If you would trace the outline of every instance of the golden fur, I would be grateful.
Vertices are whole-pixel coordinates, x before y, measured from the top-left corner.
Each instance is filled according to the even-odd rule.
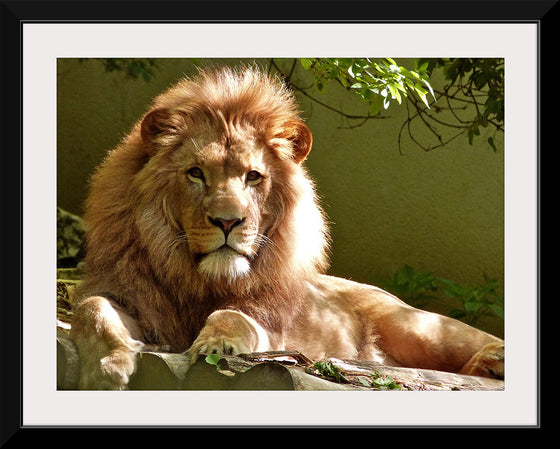
[[[91,190],[86,206],[88,276],[81,289],[82,300],[76,311],[71,332],[82,357],[81,388],[124,388],[134,370],[136,352],[145,344],[166,345],[179,352],[187,350],[192,359],[204,352],[235,353],[272,349],[296,349],[314,358],[328,356],[377,359],[385,363],[459,371],[477,354],[477,374],[492,375],[484,371],[487,349],[476,353],[488,343],[501,344],[498,339],[453,320],[414,309],[380,289],[322,275],[327,266],[327,232],[312,182],[302,164],[312,146],[311,132],[298,115],[293,96],[282,82],[253,68],[202,72],[194,79],[186,79],[155,99],[151,108],[119,146],[111,152],[91,179]]]

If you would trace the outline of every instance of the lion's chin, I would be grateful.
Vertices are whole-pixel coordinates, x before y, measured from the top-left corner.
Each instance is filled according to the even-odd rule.
[[[216,281],[231,280],[248,275],[250,268],[250,264],[247,258],[228,247],[223,247],[208,254],[203,257],[198,266],[199,272],[209,278]]]

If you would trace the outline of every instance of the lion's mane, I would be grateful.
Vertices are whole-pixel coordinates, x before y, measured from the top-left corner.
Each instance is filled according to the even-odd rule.
[[[86,266],[88,274],[81,290],[81,297],[101,295],[109,298],[137,320],[146,343],[165,344],[178,351],[187,349],[212,311],[222,308],[234,307],[249,314],[270,330],[281,330],[304,306],[300,297],[303,283],[326,269],[327,236],[322,212],[318,205],[314,187],[300,161],[308,153],[298,147],[311,145],[311,135],[302,132],[305,126],[299,116],[293,96],[280,80],[252,67],[236,69],[223,69],[199,73],[197,77],[183,80],[156,99],[145,116],[137,122],[128,136],[110,153],[91,179],[89,196],[86,202],[87,244]],[[226,132],[229,125],[240,123],[252,127],[276,156],[271,193],[261,212],[275,217],[264,244],[252,262],[248,275],[226,280],[209,279],[200,273],[175,216],[181,199],[171,180],[176,171],[173,155],[178,146],[196,132],[214,126]]]

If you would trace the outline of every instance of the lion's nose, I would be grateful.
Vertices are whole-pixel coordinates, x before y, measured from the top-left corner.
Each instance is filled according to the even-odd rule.
[[[242,224],[245,219],[236,218],[232,219],[226,219],[219,217],[214,218],[209,216],[210,223],[220,228],[224,233],[227,237],[228,235],[235,226]]]

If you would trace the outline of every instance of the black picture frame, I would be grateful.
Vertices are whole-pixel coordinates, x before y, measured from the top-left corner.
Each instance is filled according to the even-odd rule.
[[[22,25],[31,22],[49,23],[130,22],[156,23],[162,21],[211,23],[252,23],[257,22],[296,23],[385,22],[528,22],[537,24],[539,31],[539,86],[552,85],[553,73],[552,67],[557,39],[558,11],[557,1],[550,0],[504,1],[463,1],[437,0],[420,2],[401,0],[373,1],[242,1],[238,2],[218,1],[137,1],[132,8],[129,1],[1,1],[1,53],[2,57],[1,98],[0,166],[2,171],[0,182],[2,221],[2,288],[0,304],[0,355],[1,359],[0,388],[0,446],[19,447],[30,443],[35,438],[44,438],[46,428],[26,428],[22,426],[22,365],[21,361],[22,309],[22,228],[23,224],[22,209]],[[547,91],[546,97],[539,100],[541,141],[554,126],[551,122],[553,115],[542,112],[554,103],[558,93]],[[72,444],[71,429],[64,428],[66,444]],[[539,387],[539,416],[537,428],[542,428],[541,400]],[[144,432],[137,432],[137,436],[146,442]],[[539,187],[539,244],[540,238],[540,191]],[[539,148],[539,172],[543,165]],[[541,255],[539,246],[539,274]],[[540,341],[539,337],[539,367],[540,363]]]

